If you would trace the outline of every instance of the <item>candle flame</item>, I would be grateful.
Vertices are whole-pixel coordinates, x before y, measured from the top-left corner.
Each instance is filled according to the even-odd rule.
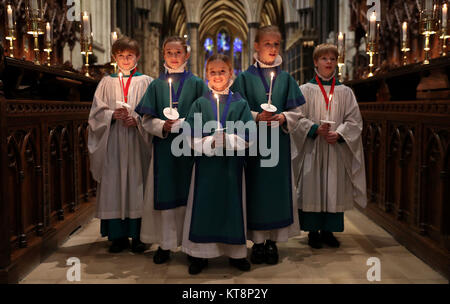
[[[343,33],[341,32],[339,32],[338,39],[341,40],[343,39]]]
[[[402,27],[405,31],[407,28],[407,22],[406,21],[404,22],[403,23]]]
[[[370,21],[376,21],[376,15],[375,11],[373,12],[372,13],[372,14],[370,18]]]
[[[123,77],[123,73],[121,72],[118,73],[119,78],[122,78]]]
[[[218,99],[219,99],[219,98],[218,94],[214,94],[215,98]]]
[[[271,78],[273,78],[275,74],[273,73],[275,72],[271,72]]]
[[[168,81],[171,85],[172,82],[172,79],[170,78],[169,77]]]

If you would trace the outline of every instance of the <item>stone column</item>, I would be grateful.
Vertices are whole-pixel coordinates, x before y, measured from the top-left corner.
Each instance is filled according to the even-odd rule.
[[[255,23],[248,23],[248,27],[249,31],[248,36],[248,56],[249,54],[248,61],[249,65],[252,65],[253,63],[254,46],[255,39],[257,31],[259,27],[259,23],[253,22]]]
[[[198,46],[199,45],[198,36],[199,23],[187,23],[188,31],[188,36],[189,44],[191,49],[190,62],[190,66],[189,70],[195,75],[199,76],[199,72],[198,55],[199,51]]]
[[[148,57],[145,63],[145,69],[149,75],[155,79],[159,77],[162,56],[161,51],[162,46],[160,45],[161,35],[161,30],[162,24],[160,23],[151,22],[149,25],[149,38],[146,43],[147,48],[148,52],[146,55]]]

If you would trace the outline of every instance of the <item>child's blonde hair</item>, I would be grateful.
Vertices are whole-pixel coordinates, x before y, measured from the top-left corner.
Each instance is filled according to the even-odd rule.
[[[133,52],[138,58],[140,55],[140,50],[138,42],[135,40],[126,36],[122,36],[122,37],[115,41],[113,45],[112,46],[112,50],[111,52],[113,56],[117,55],[119,53],[123,52],[127,50]]]
[[[316,61],[322,56],[328,53],[331,53],[336,56],[336,60],[338,58],[339,54],[338,49],[335,45],[331,44],[327,44],[326,43],[316,46],[316,47],[313,52],[313,60]]]
[[[271,25],[267,25],[269,26],[265,26],[258,29],[255,38],[255,42],[258,43],[263,35],[269,33],[278,33],[280,36],[281,38],[281,33],[278,27],[279,26]]]

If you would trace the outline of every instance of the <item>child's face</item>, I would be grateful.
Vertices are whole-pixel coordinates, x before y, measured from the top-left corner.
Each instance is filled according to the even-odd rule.
[[[259,42],[255,42],[254,45],[255,50],[258,54],[259,60],[267,64],[272,64],[275,60],[279,54],[281,42],[281,34],[274,32],[270,32],[263,34],[260,38]]]
[[[207,78],[213,89],[217,91],[222,91],[226,89],[232,76],[231,71],[228,65],[224,61],[216,60],[209,63],[207,67]]]
[[[117,53],[113,56],[117,63],[117,64],[121,70],[130,70],[136,65],[139,58],[138,58],[134,52],[128,50],[124,50],[124,51]]]
[[[329,78],[333,74],[336,69],[337,64],[337,60],[336,56],[332,53],[329,52],[322,55],[316,60],[314,60],[314,63],[317,68],[318,72],[324,77]]]
[[[172,69],[176,69],[178,68],[188,60],[190,54],[186,53],[185,49],[181,43],[176,41],[172,41],[174,42],[169,42],[165,44],[164,51],[164,59],[168,67]]]

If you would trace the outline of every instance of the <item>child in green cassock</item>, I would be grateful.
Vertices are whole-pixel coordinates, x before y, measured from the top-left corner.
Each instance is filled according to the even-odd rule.
[[[171,151],[172,143],[193,102],[207,91],[207,87],[203,81],[185,69],[190,54],[185,39],[180,37],[173,36],[166,39],[163,45],[163,49],[165,64],[165,73],[151,83],[135,111],[142,116],[142,126],[144,130],[153,136],[152,156],[145,193],[141,232],[141,240],[146,243],[158,243],[159,247],[153,257],[154,263],[160,264],[170,260],[170,250],[174,250],[181,245],[185,213],[193,164],[193,157],[185,156],[175,157]],[[162,111],[170,106],[180,114],[178,119],[168,119]]]
[[[247,195],[247,214],[248,236],[254,243],[252,248],[251,261],[255,264],[265,263],[270,264],[277,264],[279,257],[276,242],[286,242],[288,238],[299,234],[299,228],[296,202],[293,198],[295,193],[294,189],[293,172],[291,164],[291,132],[295,127],[302,114],[299,108],[305,101],[295,80],[286,72],[281,70],[282,59],[279,53],[281,42],[281,34],[277,26],[266,26],[258,30],[254,44],[256,52],[254,56],[256,63],[238,76],[231,88],[234,92],[239,92],[248,102],[254,118],[257,123],[267,124],[267,128],[273,127],[273,123],[278,123],[278,129],[279,145],[275,148],[279,149],[279,161],[274,167],[261,167],[261,159],[267,159],[260,154],[256,157],[249,157],[246,169]],[[277,109],[276,114],[262,110],[261,104],[266,104],[271,97],[271,102]],[[268,136],[267,142],[271,143],[270,130]],[[261,142],[261,136],[257,139]]]
[[[244,162],[244,156],[240,156],[236,151],[245,152],[251,132],[234,132],[235,128],[229,127],[230,122],[253,123],[253,133],[255,127],[248,104],[239,93],[233,93],[230,89],[232,73],[231,61],[228,56],[217,54],[208,59],[206,68],[208,85],[211,90],[194,102],[186,120],[193,130],[192,142],[195,152],[200,153],[195,158],[185,222],[182,246],[182,251],[187,253],[190,257],[189,274],[196,274],[200,272],[207,266],[208,259],[225,255],[229,257],[229,261],[232,266],[244,271],[250,270],[250,264],[247,259],[246,232],[246,208]],[[214,126],[210,130],[206,127],[210,122],[214,122]],[[221,127],[227,127],[224,131]]]

